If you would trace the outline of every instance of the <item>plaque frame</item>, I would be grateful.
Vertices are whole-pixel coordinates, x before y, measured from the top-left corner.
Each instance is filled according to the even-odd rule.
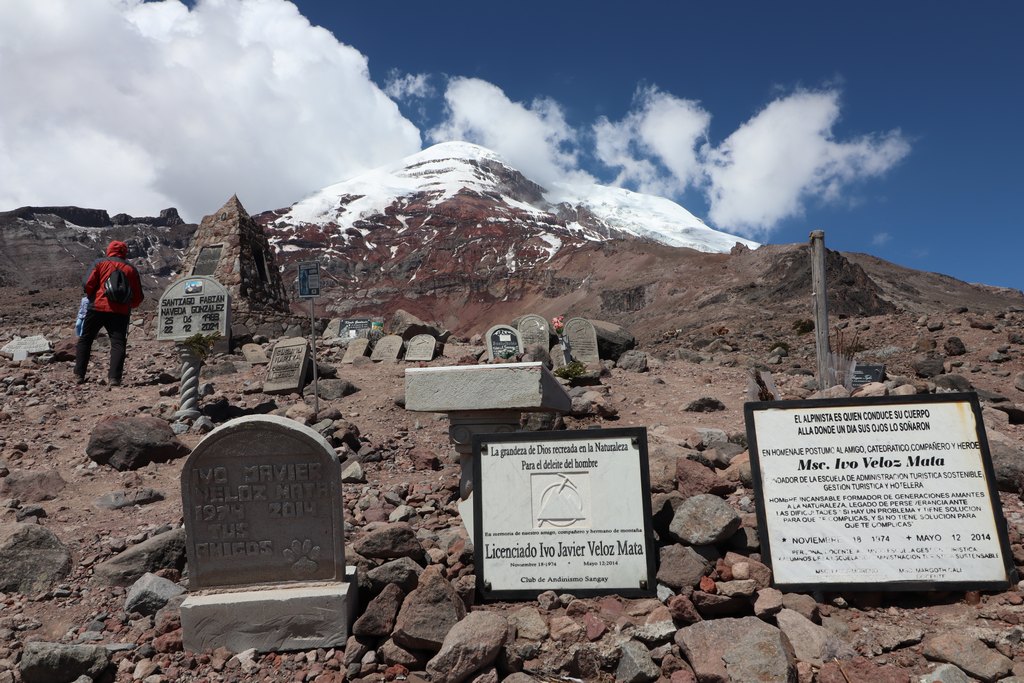
[[[773,574],[772,586],[787,592],[805,592],[826,590],[838,592],[896,592],[948,590],[956,591],[979,590],[1005,590],[1018,579],[1008,536],[1007,523],[995,483],[995,475],[978,397],[974,392],[959,393],[926,394],[906,396],[862,397],[830,399],[810,399],[786,401],[749,402],[744,405],[744,415],[754,492],[762,559],[763,563],[770,567],[773,563],[770,535],[768,531],[765,495],[754,416],[757,411],[815,408],[842,408],[949,403],[968,403],[972,413],[991,514],[1003,560],[1004,579],[993,581],[955,581],[933,580],[830,582],[776,582]]]
[[[656,572],[656,544],[654,539],[648,458],[647,430],[643,427],[596,429],[541,432],[508,432],[488,434],[475,434],[472,439],[473,475],[473,537],[477,595],[486,601],[534,599],[544,591],[570,592],[579,597],[590,597],[614,594],[629,598],[651,598],[657,595]],[[487,492],[482,465],[482,448],[526,442],[594,440],[630,438],[637,453],[638,478],[646,564],[645,585],[629,586],[609,585],[604,588],[571,588],[563,584],[550,583],[521,589],[491,589],[487,576],[487,564],[484,558],[484,543],[485,521],[483,515],[483,500]],[[629,457],[625,455],[612,454],[606,457]],[[506,489],[512,482],[502,482]]]

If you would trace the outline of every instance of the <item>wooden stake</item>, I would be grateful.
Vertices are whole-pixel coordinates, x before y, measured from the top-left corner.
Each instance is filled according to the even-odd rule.
[[[817,377],[819,390],[823,390],[831,386],[830,360],[825,262],[824,230],[814,230],[810,234],[812,289],[812,300],[814,315],[817,363]]]

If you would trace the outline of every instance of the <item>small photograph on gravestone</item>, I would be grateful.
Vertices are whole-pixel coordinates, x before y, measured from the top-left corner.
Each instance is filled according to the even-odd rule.
[[[508,325],[497,325],[489,329],[485,337],[489,360],[502,359],[510,359],[522,353],[523,349],[522,341],[518,330]]]

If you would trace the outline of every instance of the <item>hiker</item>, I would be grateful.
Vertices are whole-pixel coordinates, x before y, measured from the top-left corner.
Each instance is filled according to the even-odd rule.
[[[84,384],[93,342],[100,329],[106,329],[110,343],[110,363],[108,371],[108,381],[111,386],[117,386],[121,384],[126,351],[127,337],[131,309],[138,307],[144,299],[138,271],[124,259],[128,253],[128,246],[122,241],[114,240],[107,246],[106,257],[94,261],[83,282],[84,292],[90,303],[76,347],[75,375],[77,384]]]

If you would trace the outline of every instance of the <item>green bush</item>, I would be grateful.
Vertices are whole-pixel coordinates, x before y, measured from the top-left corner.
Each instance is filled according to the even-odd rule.
[[[557,369],[553,372],[557,377],[568,380],[574,379],[584,375],[587,371],[586,365],[580,361],[575,360]]]

